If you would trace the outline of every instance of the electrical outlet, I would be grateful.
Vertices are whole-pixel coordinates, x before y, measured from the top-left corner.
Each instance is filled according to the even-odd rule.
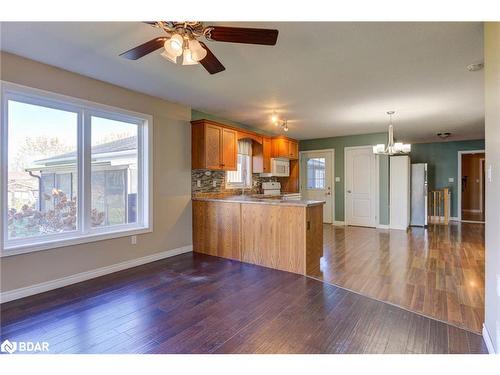
[[[340,177],[335,177],[335,182],[340,182],[341,181]]]
[[[214,180],[212,183],[212,185],[214,188],[217,187],[217,181]]]
[[[197,181],[197,187],[200,188],[201,186],[201,181],[199,178]]]
[[[454,178],[452,177],[451,177],[448,179],[450,183],[453,183],[454,182]]]
[[[131,236],[131,243],[132,245],[136,245],[137,243],[137,237],[138,236],[135,235]]]
[[[492,181],[492,168],[493,168],[491,164],[488,166],[487,173],[487,178],[489,183],[493,182]]]

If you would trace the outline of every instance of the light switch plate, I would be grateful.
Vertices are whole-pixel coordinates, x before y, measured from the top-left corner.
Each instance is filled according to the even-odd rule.
[[[487,175],[488,181],[490,184],[492,181],[492,167],[491,163],[488,167],[487,171]]]
[[[454,182],[454,178],[452,177],[451,177],[448,179],[450,183],[453,183]]]
[[[138,236],[135,235],[131,236],[131,243],[132,245],[136,245],[137,243],[137,237]]]
[[[340,182],[341,181],[340,177],[336,176],[338,177],[335,177],[335,182]]]
[[[200,188],[201,186],[201,181],[199,178],[197,181],[197,187]]]
[[[212,183],[213,188],[214,187],[217,187],[217,181],[214,180]]]

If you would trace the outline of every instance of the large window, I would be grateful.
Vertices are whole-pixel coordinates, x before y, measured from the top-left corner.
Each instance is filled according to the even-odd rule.
[[[151,120],[150,116],[142,115],[13,85],[2,84],[2,165],[8,165],[2,171],[2,238],[4,255],[61,246],[69,244],[140,233],[150,230],[151,225],[149,205],[150,175],[149,145]]]

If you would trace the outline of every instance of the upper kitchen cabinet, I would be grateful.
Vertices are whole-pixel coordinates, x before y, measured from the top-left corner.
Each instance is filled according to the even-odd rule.
[[[262,137],[262,142],[260,143],[254,142],[252,147],[253,159],[252,168],[253,166],[253,173],[271,173],[271,163],[272,143],[272,139],[267,137]]]
[[[227,128],[215,122],[207,120],[197,120],[191,122],[192,126],[192,169],[230,170],[237,170],[237,131],[233,129]]]
[[[293,140],[290,140],[289,143],[289,147],[290,159],[297,160],[299,155],[299,151],[298,142]]]
[[[272,139],[272,157],[277,158],[298,159],[298,143],[294,140],[281,136],[280,137],[276,137]]]

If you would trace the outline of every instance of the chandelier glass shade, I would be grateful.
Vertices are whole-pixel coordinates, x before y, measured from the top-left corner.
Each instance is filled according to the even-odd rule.
[[[390,117],[388,131],[388,141],[387,146],[384,144],[378,144],[373,147],[373,153],[380,155],[390,155],[388,156],[396,155],[407,154],[411,152],[411,144],[406,144],[399,142],[394,142],[394,130],[392,122],[392,115],[396,112],[392,111],[386,112]]]

